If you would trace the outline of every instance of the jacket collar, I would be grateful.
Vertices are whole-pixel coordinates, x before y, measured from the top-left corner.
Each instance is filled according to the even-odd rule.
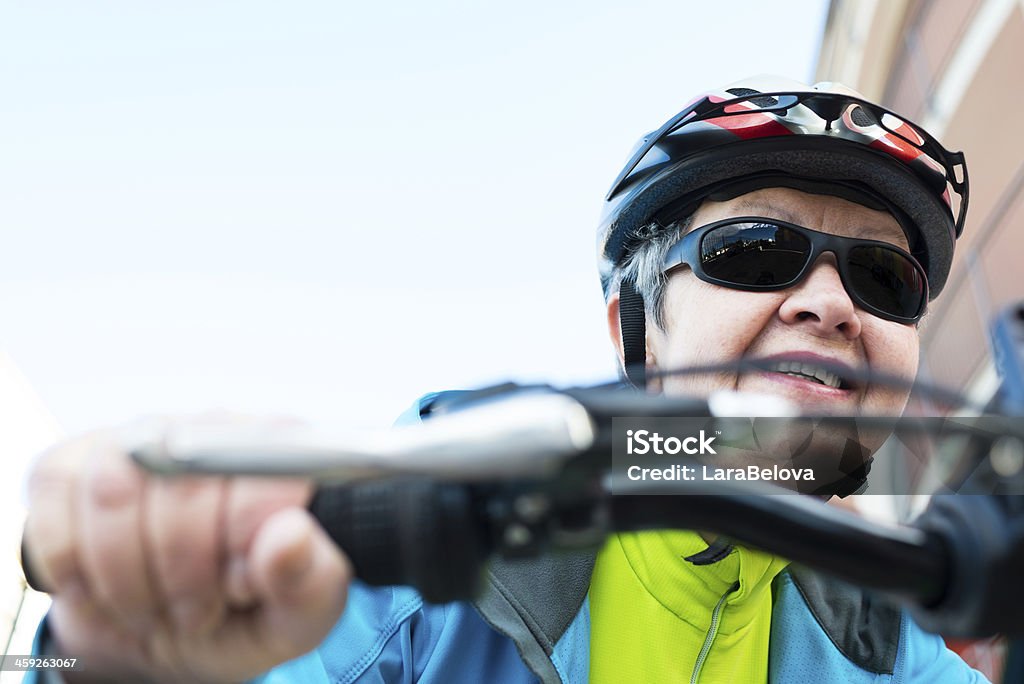
[[[560,678],[551,660],[555,645],[581,610],[589,588],[595,556],[592,551],[555,554],[527,560],[495,560],[488,570],[484,592],[474,603],[481,616],[495,629],[512,639],[524,661],[543,682],[561,682]]]
[[[559,684],[561,680],[551,659],[555,646],[577,616],[586,598],[594,565],[595,552],[586,551],[560,554],[525,560],[495,560],[489,568],[483,593],[474,603],[479,613],[491,627],[512,639],[527,666],[545,683]],[[874,673],[891,674],[894,670],[900,636],[900,611],[886,602],[874,600],[855,587],[798,567],[784,571],[793,581],[806,608],[835,647],[860,668]]]

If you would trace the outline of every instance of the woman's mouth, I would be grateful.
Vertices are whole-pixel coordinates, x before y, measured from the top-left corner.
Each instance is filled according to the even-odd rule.
[[[835,389],[848,389],[848,384],[842,376],[823,367],[812,363],[797,361],[779,361],[772,364],[766,369],[770,372],[784,374],[823,385]]]

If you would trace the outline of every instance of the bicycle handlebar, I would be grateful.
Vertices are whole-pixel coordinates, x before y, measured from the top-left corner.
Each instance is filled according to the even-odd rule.
[[[411,584],[433,603],[472,598],[478,592],[483,569],[490,556],[523,557],[567,549],[596,548],[609,533],[658,527],[708,530],[890,595],[909,605],[924,626],[952,635],[1024,632],[1024,594],[1015,579],[1024,575],[1024,508],[1021,497],[941,496],[912,527],[888,528],[770,485],[697,482],[685,496],[651,496],[662,484],[631,482],[608,473],[613,418],[714,414],[709,402],[687,398],[668,398],[629,391],[505,387],[484,392],[482,401],[464,395],[420,424],[346,442],[313,434],[274,441],[266,435],[237,433],[172,433],[134,454],[141,464],[163,472],[252,473],[316,476],[323,484],[309,508],[352,561],[360,578],[373,585]],[[1018,420],[993,415],[972,421],[942,423],[943,427],[992,441],[997,434],[1024,438],[1024,424]],[[857,418],[858,423],[929,431],[930,425],[883,418]],[[738,414],[747,413],[743,395],[732,395],[723,403]],[[778,403],[770,408],[778,415],[791,415],[792,407]],[[764,397],[755,397],[760,413],[765,413]]]
[[[950,635],[1024,634],[1024,502],[1021,470],[995,482],[990,492],[1015,477],[1012,496],[976,495],[937,496],[911,528],[886,528],[793,493],[768,497],[783,490],[774,487],[731,489],[729,484],[683,496],[648,496],[651,485],[616,481],[607,472],[612,418],[630,416],[794,415],[791,406],[736,394],[708,401],[624,392],[505,387],[461,400],[419,426],[345,440],[314,435],[281,440],[270,434],[234,433],[166,434],[132,452],[139,464],[158,472],[297,475],[317,478],[323,484],[310,505],[311,511],[351,559],[360,578],[374,585],[406,584],[416,587],[428,601],[439,602],[470,598],[479,590],[483,567],[491,554],[519,557],[567,549],[596,548],[610,532],[663,527],[708,530],[888,594],[909,605],[923,627]],[[995,416],[985,424],[953,424],[953,428],[992,443],[994,435],[1007,435],[1024,445],[1024,420]],[[1017,309],[1010,320],[1007,339],[1024,341],[1024,309]],[[893,420],[857,418],[883,426],[893,427]]]

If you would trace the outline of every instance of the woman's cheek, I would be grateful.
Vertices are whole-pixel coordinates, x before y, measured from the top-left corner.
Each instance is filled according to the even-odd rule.
[[[919,333],[916,327],[875,319],[872,325],[864,330],[863,339],[866,358],[869,368],[874,371],[904,379],[908,384],[913,382],[917,373],[919,361]],[[910,393],[909,389],[899,389],[880,385],[872,388],[873,397],[866,401],[868,412],[884,415],[898,415],[904,410]]]
[[[889,321],[880,321],[870,329],[870,338],[864,340],[867,359],[872,366],[912,381],[917,374],[919,358],[919,333],[916,327]]]

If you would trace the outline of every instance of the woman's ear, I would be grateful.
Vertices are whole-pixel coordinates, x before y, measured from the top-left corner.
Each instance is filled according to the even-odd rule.
[[[609,299],[607,305],[607,322],[609,335],[616,352],[620,374],[624,379],[624,354],[621,330],[620,309],[620,298],[619,293],[615,293]],[[656,392],[660,392],[662,388],[661,378],[651,371],[657,370],[657,360],[652,346],[651,321],[647,321],[645,340],[645,364],[648,371],[647,376],[647,389]]]
[[[621,370],[624,366],[624,355],[619,312],[620,297],[618,291],[611,296],[606,305],[608,330],[610,338],[617,354],[618,364]]]

